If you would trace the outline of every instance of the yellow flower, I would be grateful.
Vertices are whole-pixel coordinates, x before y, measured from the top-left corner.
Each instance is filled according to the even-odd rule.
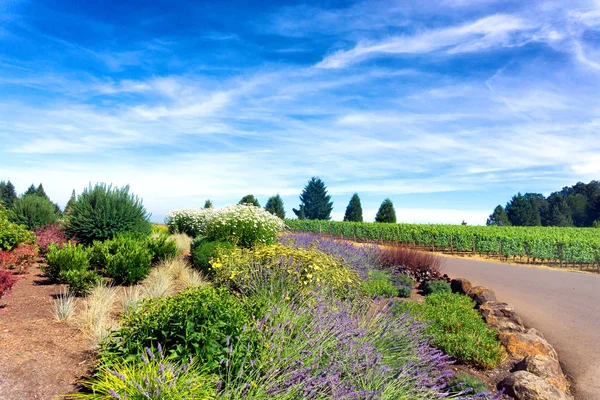
[[[250,386],[254,388],[258,387],[257,386],[257,385],[254,381],[250,381]]]

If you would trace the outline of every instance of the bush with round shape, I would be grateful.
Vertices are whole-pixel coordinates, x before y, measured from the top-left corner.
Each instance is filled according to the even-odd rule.
[[[203,209],[180,209],[169,212],[165,218],[165,222],[171,234],[178,233],[184,233],[194,238],[200,235],[205,234],[207,221],[216,210],[212,208],[207,208]]]
[[[73,270],[69,270],[61,271],[59,275],[59,281],[68,285],[69,294],[75,296],[85,296],[89,294],[94,286],[100,281],[101,277],[93,270],[81,270],[75,269]]]
[[[66,222],[66,232],[68,236],[74,237],[82,243],[87,244],[112,238],[121,233],[136,233],[147,235],[151,232],[151,224],[149,220],[149,215],[143,205],[141,199],[129,193],[129,187],[115,188],[111,185],[97,184],[96,186],[87,188],[78,196],[71,209]]]
[[[12,222],[24,225],[29,229],[32,230],[45,227],[50,224],[54,224],[58,222],[58,217],[55,205],[45,197],[37,195],[26,195],[16,200],[9,211],[9,218]]]
[[[10,272],[3,269],[0,269],[0,299],[11,290],[14,285],[17,281],[17,278]]]
[[[155,347],[160,343],[173,354],[176,360],[187,361],[191,355],[210,372],[217,372],[222,366],[221,361],[226,357],[228,346],[235,344],[241,335],[243,327],[249,320],[249,316],[240,301],[225,288],[216,289],[211,286],[189,288],[173,296],[145,300],[133,311],[124,316],[121,321],[121,328],[113,333],[104,344],[100,354],[102,360],[109,363],[135,360],[140,349],[147,347]]]
[[[160,233],[162,234],[154,234],[150,236],[147,240],[147,245],[150,251],[153,255],[152,259],[152,263],[157,263],[157,262],[169,259],[174,258],[179,254],[179,249],[176,242],[170,238],[168,234]]]
[[[193,266],[206,275],[211,275],[210,261],[218,256],[218,249],[230,249],[234,246],[228,242],[216,242],[207,240],[205,237],[197,237],[192,243],[192,249],[191,251]]]
[[[0,203],[0,250],[11,250],[19,245],[24,243],[29,244],[34,244],[36,239],[35,234],[27,229],[24,225],[20,225],[9,221],[7,212]]]
[[[113,239],[102,242],[95,242],[91,250],[90,258],[92,266],[106,276],[114,279],[117,284],[134,284],[145,278],[149,274],[153,257],[153,253],[148,246],[147,240],[134,235],[120,235]]]
[[[398,294],[398,290],[392,281],[390,275],[382,271],[372,270],[367,272],[368,278],[366,281],[362,281],[360,287],[361,292],[369,297],[378,298],[394,297]]]
[[[80,244],[76,244],[69,242],[62,246],[54,244],[49,244],[46,260],[47,265],[44,270],[50,280],[57,282],[61,282],[60,277],[61,273],[68,271],[87,271],[90,266],[90,255],[88,250]]]
[[[450,293],[452,292],[450,284],[444,281],[438,280],[431,280],[423,283],[423,290],[426,295],[428,295],[441,292],[446,293]]]

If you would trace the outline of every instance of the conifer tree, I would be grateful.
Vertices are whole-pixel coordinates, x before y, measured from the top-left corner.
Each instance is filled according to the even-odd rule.
[[[256,198],[252,194],[248,194],[241,199],[238,204],[242,205],[243,204],[248,204],[253,205],[257,207],[260,207],[260,204]]]
[[[67,216],[69,214],[72,209],[73,206],[76,201],[76,195],[75,190],[73,190],[70,198],[65,207],[64,212]]]
[[[209,199],[208,198],[205,202],[204,207],[205,209],[212,208],[213,208],[213,204],[211,200]]]
[[[356,192],[351,198],[345,212],[344,221],[363,222],[363,215],[361,203],[360,198]]]
[[[0,201],[6,209],[11,208],[17,198],[17,196],[15,188],[11,181],[6,182],[2,181],[0,183]]]
[[[512,225],[517,226],[534,226],[539,225],[540,218],[538,210],[535,208],[535,204],[527,199],[521,194],[521,193],[517,193],[506,206],[505,210]]]
[[[569,206],[565,198],[557,193],[553,193],[548,197],[549,211],[548,226],[573,226],[573,220]]]
[[[37,193],[37,191],[36,187],[32,184],[22,196],[33,195]]]
[[[38,187],[36,188],[35,193],[37,195],[45,198],[49,200],[49,198],[45,192],[42,184],[40,183]]]
[[[300,198],[301,203],[298,209],[293,209],[294,212],[299,219],[305,219],[328,220],[331,218],[331,212],[333,208],[333,203],[331,200],[331,196],[327,194],[327,189],[323,181],[317,177],[312,177],[304,188]]]
[[[506,213],[504,209],[500,204],[494,210],[492,214],[488,217],[486,225],[491,226],[489,225],[498,226],[510,226],[511,224]]]
[[[277,216],[282,219],[285,219],[285,212],[282,198],[278,193],[277,195],[270,197],[266,203],[265,210]]]
[[[377,213],[375,218],[375,222],[388,223],[396,223],[396,215],[394,207],[392,201],[387,197],[382,203]]]

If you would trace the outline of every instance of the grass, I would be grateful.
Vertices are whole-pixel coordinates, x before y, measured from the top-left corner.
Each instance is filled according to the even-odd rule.
[[[103,283],[98,283],[92,290],[91,294],[83,302],[83,308],[80,317],[80,324],[83,331],[89,335],[94,344],[99,344],[116,326],[116,320],[111,314],[118,297],[118,292],[116,288],[107,285]]]
[[[53,313],[57,321],[62,322],[71,320],[74,312],[74,296],[70,294],[65,290],[61,290],[61,291],[56,299],[54,299],[53,304],[54,306]]]
[[[427,296],[424,303],[402,301],[395,303],[396,311],[401,313],[407,311],[412,315],[428,324],[427,332],[432,335],[434,345],[460,361],[478,367],[488,369],[494,368],[502,362],[505,356],[505,351],[498,341],[496,331],[488,327],[474,307],[474,302],[465,295],[441,292]]]
[[[186,255],[190,253],[192,238],[189,236],[183,233],[176,233],[178,234],[174,234],[170,235],[170,238],[174,240],[180,252],[180,254]]]

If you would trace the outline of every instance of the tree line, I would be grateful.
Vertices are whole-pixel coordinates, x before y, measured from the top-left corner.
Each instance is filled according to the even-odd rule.
[[[504,208],[499,204],[487,220],[487,225],[506,226],[535,226],[584,227],[600,227],[600,182],[594,180],[586,184],[581,182],[571,186],[564,187],[561,191],[554,192],[546,197],[538,193],[519,193],[513,196]]]

